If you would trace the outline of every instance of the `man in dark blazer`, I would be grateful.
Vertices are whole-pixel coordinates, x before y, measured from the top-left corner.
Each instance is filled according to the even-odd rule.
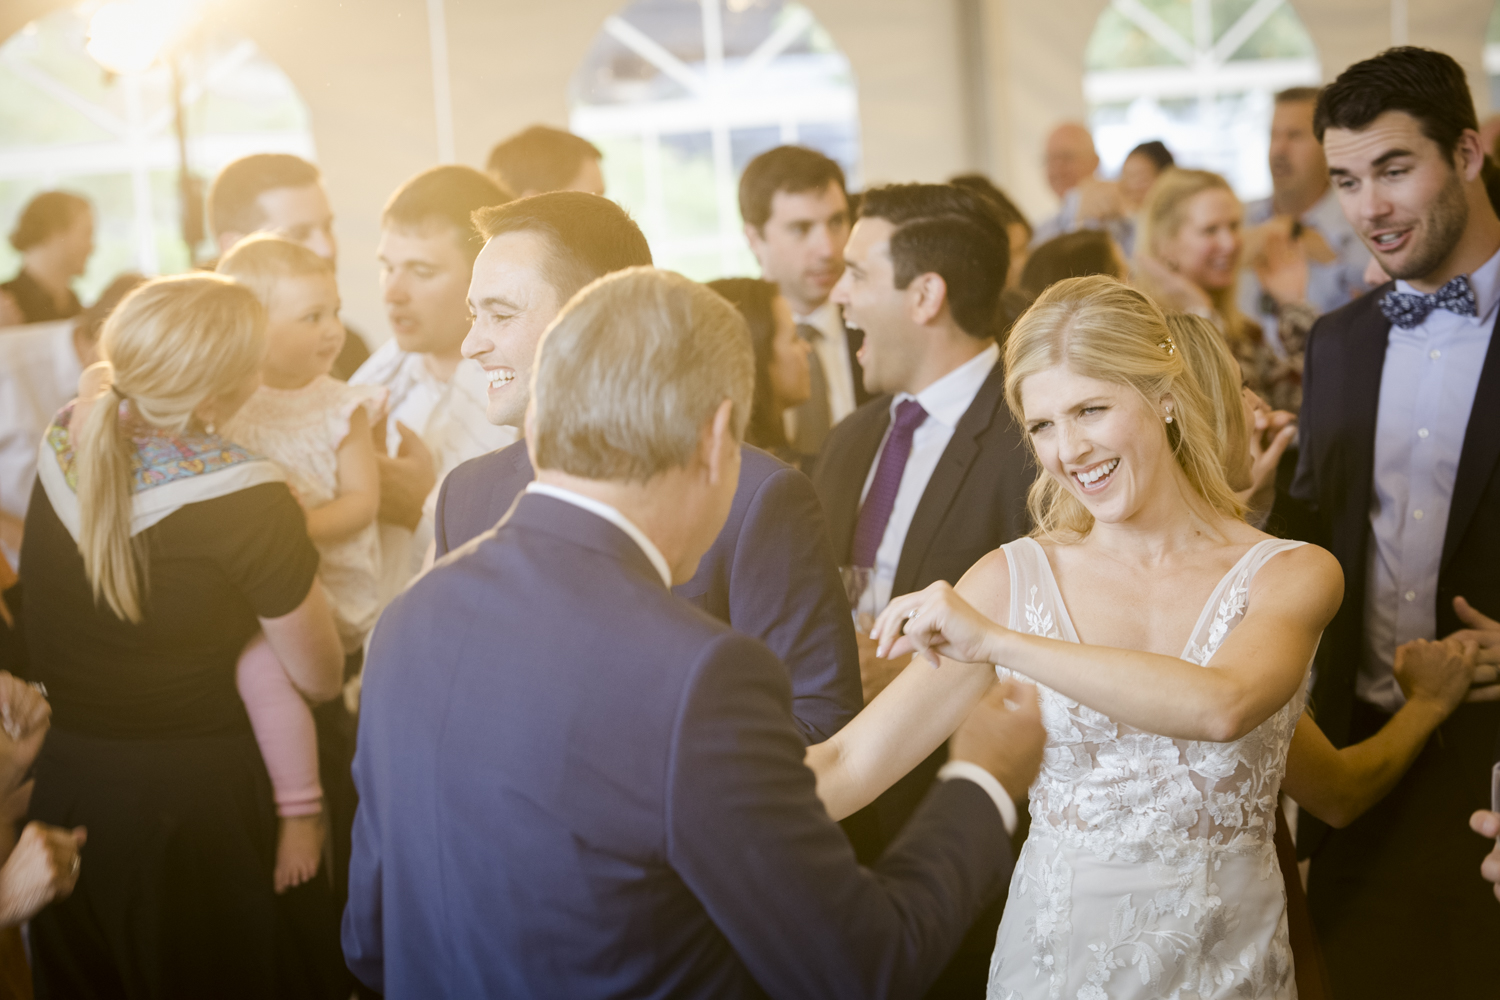
[[[1297,476],[1277,508],[1288,533],[1327,546],[1345,569],[1345,600],[1321,641],[1311,708],[1335,747],[1355,744],[1379,730],[1403,701],[1390,667],[1398,643],[1443,637],[1481,623],[1471,608],[1496,617],[1500,609],[1500,351],[1493,332],[1500,319],[1500,225],[1480,175],[1484,157],[1465,74],[1451,57],[1421,49],[1399,48],[1348,68],[1319,98],[1315,123],[1344,212],[1386,272],[1398,278],[1317,321],[1307,343]],[[1346,828],[1332,831],[1305,814],[1299,834],[1303,854],[1310,854],[1309,903],[1337,997],[1498,996],[1500,992],[1493,956],[1500,937],[1500,910],[1474,875],[1486,848],[1467,831],[1467,817],[1490,799],[1490,750],[1500,718],[1500,704],[1461,705],[1388,798]]]
[[[790,670],[796,721],[807,744],[818,743],[834,734],[863,707],[852,622],[816,495],[805,476],[759,450],[745,446],[736,500],[722,532],[692,578],[676,592],[735,629],[765,642]],[[644,237],[625,212],[606,199],[577,192],[538,195],[478,214],[478,222],[487,241],[475,264],[469,302],[476,318],[463,350],[492,375],[488,416],[493,423],[521,426],[529,399],[531,366],[540,334],[579,287],[609,272],[652,262]],[[435,516],[435,555],[442,556],[495,525],[534,477],[524,441],[457,466],[440,487]]]
[[[974,914],[1002,888],[1011,869],[1007,812],[1038,771],[1044,735],[1036,699],[1018,686],[988,700],[958,737],[964,751],[875,870],[864,871],[819,800],[792,717],[785,670],[764,646],[670,594],[714,542],[734,497],[755,368],[743,321],[728,303],[679,275],[642,268],[610,276],[573,301],[540,343],[530,441],[540,474],[503,522],[445,558],[387,608],[372,639],[355,772],[361,798],[343,939],[348,963],[363,982],[391,997],[880,997],[913,995],[936,974]]]
[[[852,224],[851,204],[842,167],[823,153],[801,146],[779,146],[758,155],[748,163],[740,179],[738,195],[745,235],[765,279],[775,284],[792,309],[799,336],[808,342],[811,392],[807,400],[790,411],[789,431],[793,447],[805,457],[804,468],[816,458],[830,430],[871,397],[864,385],[858,353],[863,333],[845,323],[839,306],[829,295],[844,270],[843,252]]]
[[[833,294],[849,321],[864,329],[864,382],[877,396],[832,430],[813,477],[827,515],[839,564],[869,568],[871,592],[862,606],[877,614],[890,599],[943,579],[955,584],[980,557],[1029,530],[1025,496],[1035,474],[1003,398],[1004,375],[992,326],[1008,266],[1008,237],[1002,224],[978,194],[949,185],[900,185],[868,191],[845,253],[847,270]],[[857,842],[863,858],[894,838],[926,792],[948,754],[943,746],[858,816],[876,815],[880,837],[872,844]],[[955,994],[982,994],[999,917],[998,909],[974,933],[941,985]],[[859,636],[867,702],[905,665],[876,660],[872,642]]]

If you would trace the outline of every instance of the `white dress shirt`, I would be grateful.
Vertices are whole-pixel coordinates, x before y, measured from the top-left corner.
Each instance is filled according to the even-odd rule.
[[[897,568],[912,520],[933,473],[957,426],[999,359],[999,345],[992,344],[976,356],[935,381],[917,394],[899,393],[890,402],[893,421],[897,405],[914,398],[927,413],[926,420],[913,432],[912,445],[889,519],[876,554],[874,571],[875,613],[879,613],[890,601]],[[861,493],[861,505],[873,481],[885,444],[884,439],[872,462]]]
[[[835,425],[856,409],[856,392],[852,365],[849,353],[848,340],[839,306],[831,301],[826,301],[807,316],[795,317],[797,324],[812,326],[823,335],[811,342],[822,364],[826,379],[831,426]]]
[[[413,533],[393,524],[380,524],[382,552],[382,593],[385,601],[401,590],[418,572],[433,537],[436,499],[441,482],[452,469],[463,462],[514,443],[521,436],[515,427],[491,425],[485,415],[487,396],[483,372],[475,362],[466,359],[459,364],[452,379],[445,382],[433,375],[426,365],[424,355],[402,351],[392,339],[380,347],[349,380],[350,385],[379,385],[389,392],[387,431],[388,454],[395,457],[400,445],[399,421],[417,433],[432,454],[438,481],[424,503],[421,519]]]
[[[1367,652],[1356,682],[1356,696],[1393,713],[1405,700],[1391,670],[1396,647],[1410,640],[1435,638],[1439,571],[1460,455],[1500,303],[1500,256],[1499,252],[1468,276],[1477,301],[1478,317],[1466,317],[1435,308],[1421,324],[1408,330],[1391,327],[1381,380],[1375,436],[1364,618]],[[1404,280],[1396,282],[1397,291],[1415,292]]]
[[[24,521],[35,480],[39,443],[57,411],[75,397],[82,369],[73,343],[75,319],[13,327],[0,333],[0,511]],[[19,553],[5,548],[5,555],[13,567],[19,567]]]
[[[533,481],[527,485],[525,492],[547,496],[566,502],[601,517],[622,530],[640,547],[660,576],[664,585],[670,590],[672,583],[672,575],[669,565],[660,550],[643,531],[613,506],[564,488],[549,484]]]

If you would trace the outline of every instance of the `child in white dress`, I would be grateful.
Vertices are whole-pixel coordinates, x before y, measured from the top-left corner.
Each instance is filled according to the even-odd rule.
[[[263,384],[222,432],[227,438],[279,464],[306,513],[308,533],[320,553],[320,575],[347,654],[359,650],[378,613],[379,544],[375,521],[379,499],[379,480],[369,421],[385,407],[383,388],[345,385],[327,375],[346,337],[338,316],[339,296],[331,264],[299,244],[270,236],[257,236],[240,243],[223,258],[217,270],[252,289],[268,311],[267,352],[262,370]],[[274,881],[277,893],[305,882],[317,873],[327,833],[319,779],[316,737],[311,712],[262,636],[248,646],[238,665],[237,682],[272,782],[279,819],[278,845]]]

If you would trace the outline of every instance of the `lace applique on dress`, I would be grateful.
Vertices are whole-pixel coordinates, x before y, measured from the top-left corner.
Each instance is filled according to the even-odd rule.
[[[1305,684],[1286,706],[1240,740],[1224,743],[1170,739],[1134,729],[1039,685],[1043,721],[1048,733],[1041,772],[1030,793],[1032,829],[1018,862],[992,962],[990,1000],[1030,1000],[1040,997],[1115,1000],[1295,997],[1282,886],[1272,840],[1275,806],[1291,736],[1305,700]],[[1029,538],[1005,546],[1012,582],[1011,627],[1034,634],[1078,642],[1041,546]],[[1253,547],[1219,584],[1204,610],[1182,657],[1207,669],[1224,640],[1243,617],[1255,573],[1270,557],[1298,544],[1269,539]]]

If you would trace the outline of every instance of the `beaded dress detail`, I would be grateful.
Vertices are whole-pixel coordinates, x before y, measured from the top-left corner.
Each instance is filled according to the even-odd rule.
[[[1157,997],[1172,1000],[1295,1000],[1284,891],[1273,842],[1276,803],[1291,737],[1306,701],[1307,680],[1288,703],[1245,737],[1229,743],[1177,740],[1139,731],[1038,684],[1047,739],[1041,771],[1029,794],[1032,825],[1013,875],[990,971],[988,1000],[1146,1000]],[[1005,545],[1011,585],[1010,629],[1079,642],[1041,544],[1026,537]],[[1268,539],[1254,545],[1216,586],[1181,657],[1207,669],[1225,637],[1242,620],[1254,575],[1269,559],[1302,543]]]

